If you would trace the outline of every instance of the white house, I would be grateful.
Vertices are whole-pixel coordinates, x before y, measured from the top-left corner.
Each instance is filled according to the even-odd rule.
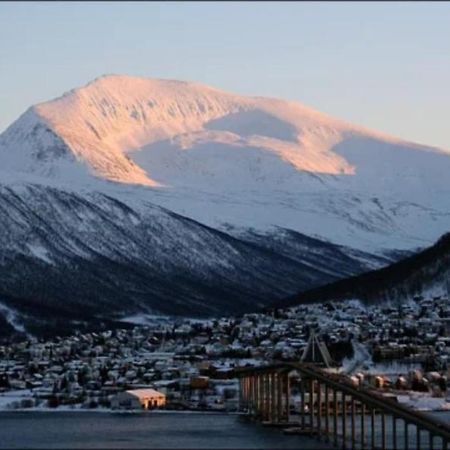
[[[166,404],[166,396],[162,393],[150,388],[146,388],[144,389],[137,389],[124,391],[117,394],[111,401],[111,409],[151,409],[163,406]]]

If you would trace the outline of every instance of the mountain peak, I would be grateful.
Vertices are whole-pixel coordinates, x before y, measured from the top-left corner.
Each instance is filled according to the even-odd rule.
[[[242,149],[246,147],[261,148],[289,166],[293,166],[298,170],[308,170],[327,173],[351,173],[352,168],[341,158],[328,152],[326,148],[339,141],[341,131],[339,123],[299,105],[279,100],[240,96],[224,92],[198,83],[115,75],[102,75],[83,87],[69,91],[55,100],[38,104],[32,108],[33,113],[61,141],[77,163],[81,163],[97,176],[110,180],[154,186],[160,184],[152,178],[152,170],[144,169],[131,160],[130,152],[166,140],[181,139],[185,144],[189,141],[195,143],[211,139],[213,143],[224,143],[234,149]],[[7,140],[2,136],[3,147],[8,146]],[[27,128],[19,124],[12,128]],[[25,122],[25,115],[18,120]]]

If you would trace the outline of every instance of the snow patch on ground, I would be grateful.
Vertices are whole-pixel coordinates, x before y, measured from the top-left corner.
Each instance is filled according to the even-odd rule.
[[[40,259],[49,264],[54,264],[53,260],[49,257],[49,254],[47,249],[41,245],[37,244],[28,244],[27,246],[31,253],[36,257]]]
[[[170,317],[162,315],[146,314],[135,314],[133,315],[124,317],[120,319],[122,323],[123,322],[144,326],[147,325],[151,325],[165,321],[170,322]]]
[[[397,399],[399,403],[403,404],[417,410],[424,411],[429,411],[450,410],[450,402],[445,398],[436,398],[429,395],[416,392],[403,395],[397,395]]]
[[[21,333],[28,335],[28,334],[23,324],[20,319],[20,315],[13,309],[9,307],[4,304],[0,303],[0,314],[2,314],[8,323],[17,331]]]
[[[32,390],[28,389],[24,389],[20,390],[13,390],[2,393],[0,393],[0,410],[6,410],[10,409],[14,406],[19,403],[23,400],[27,400],[32,399],[32,394],[33,396]]]

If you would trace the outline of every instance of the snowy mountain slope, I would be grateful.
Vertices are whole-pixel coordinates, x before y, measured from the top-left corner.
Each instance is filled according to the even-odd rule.
[[[296,239],[306,239],[311,253],[304,259],[300,254],[293,258],[277,249],[237,239],[161,208],[149,205],[137,211],[112,197],[96,192],[82,194],[40,185],[18,183],[0,188],[0,315],[15,328],[35,329],[37,319],[73,316],[72,320],[89,322],[98,318],[113,319],[140,312],[153,313],[201,315],[250,311],[303,289],[367,270],[367,266],[355,258],[346,257],[339,247],[300,236]],[[345,265],[329,270],[333,263],[345,258]],[[27,312],[31,307],[33,312],[32,316]]]
[[[19,172],[25,181],[30,174],[42,177],[42,183],[65,184],[82,189],[95,183],[95,190],[106,191],[127,202],[152,202],[216,228],[270,232],[280,227],[377,254],[394,249],[410,250],[428,245],[449,229],[450,215],[448,174],[450,170],[450,152],[410,143],[340,121],[293,102],[267,98],[238,96],[196,83],[120,76],[104,76],[55,100],[32,107],[0,137],[0,170]],[[98,180],[120,181],[121,185],[94,182],[96,176]]]

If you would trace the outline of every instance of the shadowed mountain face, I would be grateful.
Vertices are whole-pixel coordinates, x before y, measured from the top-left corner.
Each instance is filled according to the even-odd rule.
[[[0,302],[0,314],[14,330],[29,329],[40,315],[55,318],[84,315],[72,323],[115,319],[131,314],[154,312],[168,314],[211,315],[251,311],[304,290],[382,266],[427,245],[450,228],[449,184],[445,178],[450,170],[450,154],[443,150],[416,145],[334,119],[297,103],[273,99],[235,95],[195,83],[107,75],[56,99],[31,107],[0,136]]]
[[[207,316],[229,313],[241,313],[258,309],[277,298],[283,298],[296,291],[365,270],[371,259],[371,255],[362,255],[362,260],[345,255],[345,249],[300,235],[287,233],[280,245],[270,244],[261,237],[249,236],[245,239],[239,239],[158,207],[148,205],[144,210],[136,211],[118,200],[101,193],[76,194],[58,189],[33,185],[5,187],[0,189],[0,216],[3,232],[0,236],[0,314],[16,331],[49,329],[48,320],[65,318],[64,326],[68,329],[79,323],[118,319],[127,315],[159,313],[174,315]],[[286,250],[294,246],[303,249],[304,257],[299,252]],[[57,330],[62,324],[57,321],[54,326]],[[339,266],[333,270],[329,268],[338,262]]]
[[[297,130],[293,125],[281,120],[276,117],[258,110],[247,111],[232,113],[218,119],[212,120],[204,125],[204,128],[209,130],[226,131],[244,137],[255,135],[286,141],[297,142]]]
[[[433,296],[450,296],[450,234],[446,234],[437,241],[433,246],[403,259],[386,267],[348,278],[310,290],[274,303],[275,307],[284,307],[307,303],[334,300],[358,299],[367,302],[383,301],[394,302],[403,302],[411,299],[416,296],[428,295]]]

